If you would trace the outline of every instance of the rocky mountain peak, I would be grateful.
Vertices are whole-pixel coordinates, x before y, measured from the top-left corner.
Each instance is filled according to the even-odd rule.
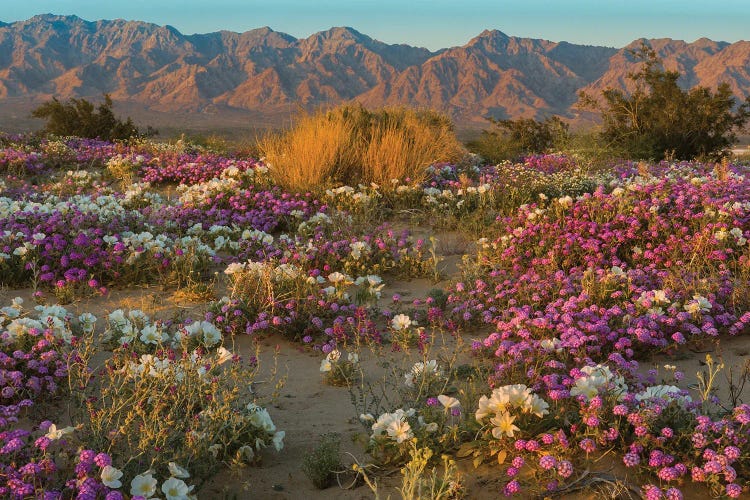
[[[739,98],[750,94],[750,42],[725,43],[702,38],[691,43],[669,39],[638,39],[620,49],[510,36],[498,30],[485,30],[463,45],[433,52],[424,48],[380,42],[350,27],[336,27],[299,39],[266,26],[239,33],[227,31],[186,36],[173,27],[120,19],[89,22],[74,16],[43,14],[18,23],[0,23],[0,125],[5,102],[26,102],[28,108],[52,96],[64,99],[72,97],[99,98],[103,92],[111,93],[117,103],[168,114],[211,111],[219,120],[222,114],[251,113],[256,117],[271,117],[289,113],[290,106],[298,104],[311,107],[357,100],[370,106],[407,105],[441,109],[459,122],[485,124],[485,116],[512,117],[576,116],[573,106],[581,89],[595,95],[607,87],[626,88],[636,61],[628,51],[647,43],[663,58],[666,68],[681,71],[681,84],[715,86],[726,80]]]

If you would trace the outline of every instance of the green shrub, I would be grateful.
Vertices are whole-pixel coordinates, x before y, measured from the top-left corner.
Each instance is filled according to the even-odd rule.
[[[334,471],[342,469],[340,458],[340,437],[336,432],[322,435],[318,444],[315,449],[305,456],[302,467],[303,472],[311,481],[316,488],[321,489],[327,488],[333,484],[334,478]]]
[[[94,104],[84,99],[71,99],[63,103],[54,98],[38,107],[31,112],[33,117],[47,120],[44,132],[58,136],[74,136],[88,138],[97,138],[108,141],[129,139],[135,137],[155,135],[157,131],[149,127],[144,132],[140,132],[129,117],[125,122],[115,116],[112,109],[113,103],[111,98],[108,94],[104,94],[104,101],[95,111]]]
[[[716,158],[725,155],[728,149],[736,140],[736,130],[741,129],[750,119],[750,98],[735,109],[736,101],[728,84],[720,83],[715,93],[705,87],[695,87],[689,90],[683,90],[678,86],[679,72],[662,70],[660,59],[648,45],[643,44],[639,51],[631,51],[632,56],[644,63],[639,72],[630,74],[629,78],[635,83],[636,90],[629,95],[618,89],[609,88],[602,93],[603,103],[599,103],[586,94],[581,93],[582,105],[600,111],[604,122],[601,135],[606,142],[618,147],[631,159],[673,159]]]
[[[477,140],[469,142],[467,146],[471,151],[480,155],[487,161],[494,164],[507,160],[515,160],[525,155],[536,153],[542,153],[558,147],[568,138],[568,125],[554,115],[541,122],[531,119],[502,120],[490,119],[493,125],[491,129],[483,131]]]

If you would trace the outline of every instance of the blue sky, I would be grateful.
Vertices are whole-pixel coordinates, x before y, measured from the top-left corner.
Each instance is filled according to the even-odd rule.
[[[0,20],[6,22],[21,20],[43,13],[74,14],[88,20],[123,18],[172,25],[185,34],[223,30],[242,31],[265,26],[300,37],[335,26],[350,26],[379,40],[390,43],[406,43],[435,49],[463,44],[486,28],[502,30],[505,34],[577,43],[620,47],[639,37],[666,37],[691,41],[703,37],[731,42],[750,39],[750,0],[742,0],[460,0],[126,0],[0,0]]]

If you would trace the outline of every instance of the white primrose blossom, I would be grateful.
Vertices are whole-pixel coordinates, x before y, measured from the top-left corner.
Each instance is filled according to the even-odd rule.
[[[570,391],[571,396],[575,396],[582,395],[588,400],[598,395],[600,390],[606,390],[611,391],[620,398],[624,397],[627,390],[624,380],[621,376],[613,374],[608,366],[599,364],[595,366],[587,366],[582,368],[581,371],[584,375],[576,379],[575,384]]]
[[[394,330],[399,331],[404,330],[408,328],[413,324],[415,324],[407,315],[403,314],[398,314],[392,318],[391,322],[391,326]]]
[[[408,387],[414,387],[417,381],[424,377],[442,377],[442,372],[439,368],[438,364],[436,360],[430,360],[425,362],[416,362],[409,371],[404,375],[405,379],[405,385]]]

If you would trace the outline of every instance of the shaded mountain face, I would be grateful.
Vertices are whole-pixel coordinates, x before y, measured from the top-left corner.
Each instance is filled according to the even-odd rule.
[[[627,74],[637,67],[629,51],[646,42],[663,58],[666,68],[680,71],[683,86],[703,85],[713,87],[726,80],[740,99],[750,94],[750,42],[725,43],[702,39],[689,43],[669,39],[639,40],[621,49],[506,36],[501,31],[484,31],[464,45],[435,52],[422,48],[381,43],[351,28],[337,27],[300,40],[266,27],[240,33],[224,31],[206,34],[183,35],[173,27],[121,20],[89,22],[74,16],[40,15],[25,21],[0,25],[0,103],[23,99],[33,104],[50,98],[97,97],[106,92],[117,102],[166,113],[213,113],[219,116],[222,109],[245,110],[274,117],[297,106],[311,108],[358,100],[367,106],[402,105],[437,108],[462,123],[482,123],[487,116],[502,118],[560,116],[573,118],[579,90],[595,95],[607,87],[628,88]]]

